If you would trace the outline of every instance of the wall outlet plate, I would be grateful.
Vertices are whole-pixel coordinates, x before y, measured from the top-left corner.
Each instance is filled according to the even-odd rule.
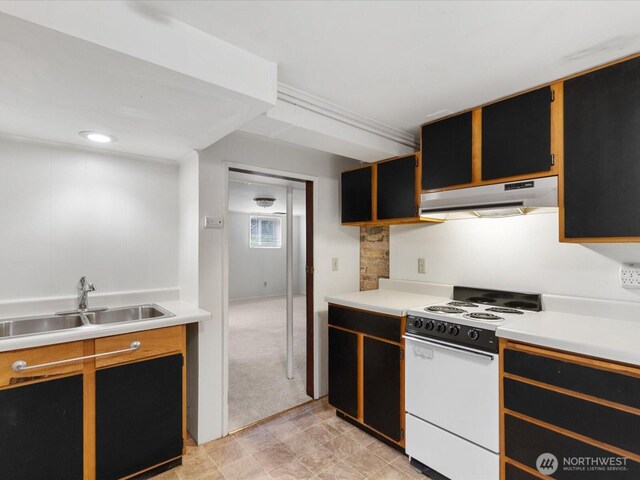
[[[333,257],[331,260],[332,271],[338,271],[338,257]]]
[[[418,273],[421,274],[426,274],[426,258],[422,257],[420,258],[418,258]]]
[[[214,217],[206,216],[204,218],[204,228],[206,229],[217,228],[222,228],[223,226],[223,219],[218,217]]]
[[[622,264],[620,268],[619,278],[620,284],[623,288],[632,289],[640,289],[640,263],[630,263],[628,264]]]

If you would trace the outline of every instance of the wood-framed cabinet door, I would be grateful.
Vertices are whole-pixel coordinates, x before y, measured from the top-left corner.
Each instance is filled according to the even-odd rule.
[[[552,91],[550,85],[500,101],[482,108],[482,173],[481,177],[483,181],[547,172],[550,174],[554,163],[551,154],[551,113]]]
[[[423,190],[438,189],[467,184],[472,181],[472,112],[467,112],[432,123],[423,125],[421,129],[421,148],[422,170],[421,181]]]
[[[358,335],[338,328],[329,327],[328,337],[329,343],[329,403],[337,409],[349,415],[354,418],[358,418]]]
[[[183,355],[176,354],[168,356],[100,369],[96,373],[96,476],[97,480],[111,480],[131,475],[181,456],[183,449],[183,394]]]
[[[388,220],[418,217],[418,204],[416,186],[416,177],[418,173],[419,162],[417,154],[413,154],[391,160],[379,162],[377,166],[377,185],[376,189],[377,201],[377,220]]]
[[[0,478],[27,480],[56,479],[77,480],[83,479],[83,375],[75,375],[69,377],[39,382],[0,390]]]
[[[348,223],[369,222],[374,219],[373,198],[374,166],[371,165],[343,172],[341,176],[341,219],[342,223]]]
[[[637,207],[640,203],[640,190],[637,186],[637,180],[640,176],[640,78],[640,57],[616,64],[564,81],[564,143],[565,149],[563,193],[563,224],[561,219],[561,241],[603,242],[640,241],[640,217],[637,213]]]
[[[363,344],[364,348],[363,357],[363,388],[364,394],[363,403],[364,423],[397,442],[402,441],[401,382],[401,362],[402,348],[398,345],[365,336]]]

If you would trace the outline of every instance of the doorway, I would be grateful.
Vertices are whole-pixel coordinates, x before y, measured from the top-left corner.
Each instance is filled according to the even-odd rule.
[[[310,400],[313,394],[313,182],[230,168],[228,188],[228,330],[228,431],[233,431]]]

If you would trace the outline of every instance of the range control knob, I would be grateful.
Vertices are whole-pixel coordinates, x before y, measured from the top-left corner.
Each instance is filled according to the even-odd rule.
[[[426,329],[431,331],[432,330],[433,330],[435,325],[433,321],[431,320],[427,320],[425,326]]]
[[[459,327],[455,325],[453,325],[449,327],[449,334],[453,336],[457,336],[459,333]]]
[[[468,333],[469,340],[470,339],[474,341],[478,339],[479,337],[479,332],[475,330],[469,330]]]
[[[438,333],[445,333],[446,331],[446,325],[442,323],[439,323],[436,329]]]
[[[415,328],[421,328],[423,325],[423,321],[421,319],[415,318],[413,324]]]

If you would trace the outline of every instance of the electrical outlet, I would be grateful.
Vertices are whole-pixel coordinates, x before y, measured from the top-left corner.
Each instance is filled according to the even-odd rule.
[[[630,264],[622,264],[620,268],[620,272],[619,277],[620,284],[623,288],[632,289],[640,289],[640,264],[636,263]]]
[[[223,220],[222,218],[206,216],[204,218],[204,228],[207,229],[218,229],[223,227]]]
[[[337,257],[333,257],[331,261],[332,272],[333,271],[338,271],[338,259]]]
[[[426,274],[426,258],[422,257],[420,258],[418,258],[418,273],[422,274]]]

